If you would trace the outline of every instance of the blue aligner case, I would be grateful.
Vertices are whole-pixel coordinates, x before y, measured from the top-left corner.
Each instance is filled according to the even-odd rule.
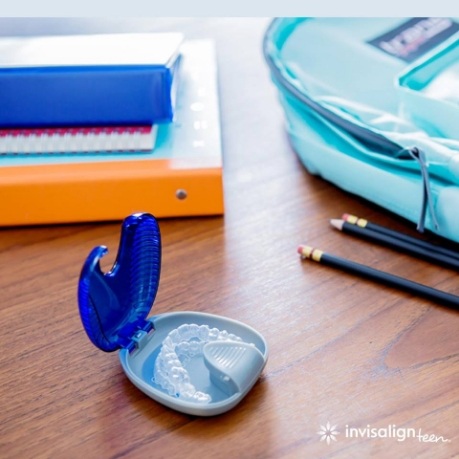
[[[155,299],[159,283],[161,263],[161,240],[159,227],[155,218],[146,212],[128,216],[123,222],[120,244],[116,260],[111,270],[105,274],[100,269],[100,259],[108,252],[105,246],[99,246],[92,250],[83,266],[79,280],[78,299],[81,318],[88,336],[94,345],[107,352],[119,350],[119,357],[124,371],[133,384],[153,399],[171,408],[191,415],[210,416],[226,412],[239,403],[257,381],[266,363],[268,355],[268,346],[262,335],[246,324],[221,316],[189,311],[166,313],[147,318]]]

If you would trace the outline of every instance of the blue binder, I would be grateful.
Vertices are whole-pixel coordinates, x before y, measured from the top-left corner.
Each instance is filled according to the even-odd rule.
[[[153,124],[172,121],[174,111],[176,82],[180,57],[180,48],[183,38],[179,33],[143,34],[114,34],[1,38],[0,44],[0,127],[71,126]]]

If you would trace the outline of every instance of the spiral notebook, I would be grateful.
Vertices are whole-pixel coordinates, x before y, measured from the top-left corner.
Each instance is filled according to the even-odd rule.
[[[7,155],[12,154],[17,155],[91,153],[142,151],[150,151],[154,148],[157,132],[157,125],[151,126],[103,126],[48,128],[18,129],[0,129],[0,155]]]

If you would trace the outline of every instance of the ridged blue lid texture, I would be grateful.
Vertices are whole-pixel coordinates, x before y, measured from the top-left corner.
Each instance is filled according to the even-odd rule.
[[[96,346],[105,351],[110,352],[129,345],[133,335],[138,330],[144,330],[149,324],[146,318],[152,308],[159,284],[161,263],[161,241],[158,223],[152,215],[147,213],[137,213],[126,218],[123,223],[118,253],[114,264],[110,271],[103,273],[100,267],[100,260],[107,252],[106,246],[98,246],[93,249],[84,263],[80,276],[78,290],[78,300],[80,313],[83,325],[89,338]]]

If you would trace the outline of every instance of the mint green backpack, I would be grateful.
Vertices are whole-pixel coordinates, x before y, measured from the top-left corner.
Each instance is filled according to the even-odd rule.
[[[459,243],[459,21],[443,18],[298,18],[275,19],[266,32],[263,45],[265,57],[285,111],[287,129],[295,151],[309,172],[320,176],[347,191],[367,199],[417,224],[420,231],[426,229]]]

